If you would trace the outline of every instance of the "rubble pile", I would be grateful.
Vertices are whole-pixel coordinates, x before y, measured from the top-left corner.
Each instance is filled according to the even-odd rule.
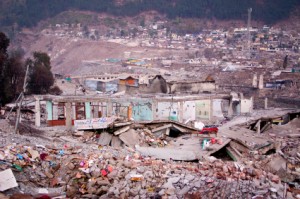
[[[107,146],[120,147],[125,146],[133,147],[137,144],[143,146],[159,147],[163,147],[167,145],[173,138],[166,136],[166,134],[159,134],[157,135],[153,133],[147,127],[143,128],[133,129],[128,126],[115,131],[114,133],[109,133],[105,131],[98,133],[90,131],[78,131],[72,135],[82,142],[87,143],[96,143],[102,146]]]
[[[264,197],[279,198],[283,195],[284,189],[278,176],[265,172],[260,168],[256,168],[232,162],[225,162],[211,158],[208,161],[196,163],[190,162],[181,162],[156,160],[150,157],[144,157],[131,148],[125,148],[117,150],[110,147],[103,147],[95,145],[90,145],[90,147],[80,147],[65,145],[20,145],[12,144],[0,148],[0,166],[1,170],[12,169],[20,188],[7,190],[7,193],[19,192],[30,193],[36,196],[47,195],[51,197],[88,198],[152,198],[166,197],[181,198],[185,196],[201,194],[201,198],[217,198],[227,196],[224,198],[235,198]]]

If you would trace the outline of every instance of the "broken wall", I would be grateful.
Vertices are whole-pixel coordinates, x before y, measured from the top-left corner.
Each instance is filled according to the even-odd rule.
[[[196,102],[195,100],[196,108],[196,119],[199,120],[210,120],[211,118],[211,100],[197,100]]]
[[[182,109],[183,113],[183,122],[187,121],[188,120],[194,121],[196,118],[196,106],[195,101],[187,101],[183,102],[183,111]]]
[[[171,119],[177,121],[178,121],[179,106],[179,102],[158,102],[155,117],[156,120],[167,120]]]
[[[212,108],[213,110],[212,115],[213,117],[222,118],[224,117],[222,107],[222,101],[224,100],[220,99],[216,99],[212,100],[212,105],[213,103]]]
[[[240,104],[240,113],[243,114],[251,113],[253,109],[253,98],[249,98],[251,99],[241,99]]]
[[[147,85],[146,84],[140,85],[139,84],[139,89],[140,93],[167,93],[168,91],[168,86],[166,81],[163,77],[159,76],[157,76],[149,82],[151,83]]]
[[[97,90],[103,92],[118,92],[118,83],[115,79],[115,81],[107,82],[98,82],[97,86]]]
[[[129,105],[130,106],[132,107],[132,118],[136,121],[148,121],[153,120],[153,114],[152,107],[153,103],[151,99],[137,98],[134,98],[130,99],[125,99],[127,100],[121,99],[117,99],[113,100],[113,102],[115,105],[113,107],[114,113],[120,116],[128,118]]]
[[[206,91],[207,92],[211,92],[216,90],[216,86],[215,82],[191,82],[193,83],[187,82],[180,82],[176,83],[169,83],[169,89],[168,93],[174,94],[177,93],[190,93],[197,94],[197,93]]]
[[[97,86],[98,82],[97,80],[86,79],[84,82],[85,87],[86,87],[91,90],[96,91],[97,90]]]

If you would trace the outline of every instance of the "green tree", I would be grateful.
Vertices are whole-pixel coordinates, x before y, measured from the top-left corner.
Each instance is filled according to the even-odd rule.
[[[7,66],[5,70],[5,80],[4,89],[5,95],[7,102],[9,102],[15,98],[22,92],[25,74],[25,66],[23,60],[23,56],[25,55],[21,52],[16,50],[9,53],[10,54],[7,62]]]
[[[16,50],[9,53],[8,53],[7,49],[9,46],[9,40],[4,33],[0,32],[0,105],[3,105],[12,101],[21,91],[23,86],[23,82],[25,71],[25,69],[23,61],[23,57],[24,53],[20,50]]]
[[[50,58],[47,53],[39,52],[34,52],[33,55],[33,59],[28,59],[26,63],[30,65],[30,73],[29,77],[30,77],[28,88],[29,89],[29,93],[34,94],[43,94],[48,93],[50,89],[54,82],[54,78],[52,73],[51,71],[51,67]]]
[[[4,33],[0,32],[0,105],[2,105],[6,103],[7,102],[5,90],[6,81],[5,83],[6,78],[5,77],[5,73],[7,65],[8,58],[7,49],[9,45],[9,41],[10,42],[6,35]]]

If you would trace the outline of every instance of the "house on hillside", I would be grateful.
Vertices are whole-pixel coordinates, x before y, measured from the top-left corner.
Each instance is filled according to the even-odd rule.
[[[98,81],[97,86],[97,91],[100,91],[104,93],[113,93],[118,92],[118,82],[120,82],[116,79],[114,80],[102,80]]]
[[[137,91],[139,86],[139,79],[135,78],[131,76],[124,76],[119,78],[119,91],[124,91],[128,93],[132,93],[133,91]]]

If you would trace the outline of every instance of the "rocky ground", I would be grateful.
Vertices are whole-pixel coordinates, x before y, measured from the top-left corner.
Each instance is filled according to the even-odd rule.
[[[185,162],[169,160],[165,161],[143,156],[132,148],[126,147],[119,148],[103,147],[97,144],[72,141],[67,142],[62,139],[45,139],[46,135],[42,133],[34,135],[14,135],[6,122],[1,121],[2,126],[7,126],[1,129],[0,170],[11,169],[19,186],[2,192],[3,197],[19,197],[16,193],[26,193],[28,198],[129,198],[282,198],[287,190],[287,198],[293,198],[289,188],[285,189],[285,185],[278,176],[266,171],[260,162],[244,161],[240,162],[224,161],[212,157],[200,162]],[[76,139],[70,137],[70,141]],[[24,194],[21,198],[25,198]]]

